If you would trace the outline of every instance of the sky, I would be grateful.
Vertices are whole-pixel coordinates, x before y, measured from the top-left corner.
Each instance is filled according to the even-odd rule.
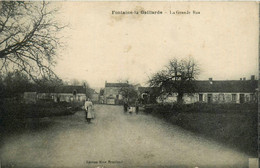
[[[238,80],[242,77],[249,79],[252,74],[258,76],[258,5],[254,2],[140,2],[56,2],[55,5],[60,6],[60,14],[56,17],[63,22],[69,24],[69,28],[65,29],[63,33],[65,37],[66,47],[59,52],[60,57],[54,71],[64,80],[74,79],[85,80],[89,83],[91,87],[104,87],[105,81],[110,82],[114,82],[127,79],[133,83],[139,83],[144,86],[153,73],[160,70],[168,63],[170,59],[176,58],[180,59],[190,57],[194,58],[199,64],[201,71],[198,78],[202,80],[206,80],[211,77],[215,80]],[[161,11],[164,13],[160,15],[147,14],[117,15],[112,15],[112,11],[142,11]],[[169,14],[178,12],[190,12],[190,14]],[[199,12],[201,14],[193,14],[193,11]]]

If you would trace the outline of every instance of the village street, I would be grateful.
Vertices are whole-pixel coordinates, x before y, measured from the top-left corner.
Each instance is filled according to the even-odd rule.
[[[84,112],[82,111],[70,116],[66,116],[40,119],[40,125],[44,128],[39,128],[31,129],[33,125],[21,134],[17,134],[7,137],[0,150],[1,154],[1,163],[19,167],[80,167],[121,167],[154,166],[154,167],[176,165],[176,167],[185,167],[186,164],[190,167],[243,167],[247,166],[248,159],[246,155],[226,147],[218,143],[198,136],[179,127],[173,125],[149,115],[141,113],[137,115],[123,114],[123,106],[96,105],[95,108],[96,117],[91,124],[87,124],[84,119]],[[104,163],[96,163],[100,161]],[[107,163],[110,161],[114,163]]]

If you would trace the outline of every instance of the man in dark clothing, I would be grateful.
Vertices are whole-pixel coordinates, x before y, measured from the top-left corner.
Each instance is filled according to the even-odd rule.
[[[129,107],[128,100],[125,98],[123,102],[124,112],[127,112]]]
[[[135,103],[136,110],[136,114],[138,114],[139,110],[139,101],[137,99]]]
[[[127,102],[124,102],[124,112],[127,112],[128,106]]]

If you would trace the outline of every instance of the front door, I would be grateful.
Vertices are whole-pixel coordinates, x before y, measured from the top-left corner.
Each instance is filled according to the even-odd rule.
[[[208,103],[212,103],[212,94],[208,94],[207,101]]]
[[[241,104],[245,102],[245,98],[244,94],[240,94],[240,102]]]

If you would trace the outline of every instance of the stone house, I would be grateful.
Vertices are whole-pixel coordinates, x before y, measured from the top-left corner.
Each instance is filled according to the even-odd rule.
[[[252,103],[257,101],[258,87],[258,82],[253,75],[250,80],[243,79],[237,80],[214,80],[210,77],[209,80],[201,80],[195,81],[196,89],[196,93],[195,93],[191,95],[184,94],[183,99],[184,103],[188,104],[197,102],[208,103],[241,103],[239,104],[246,103]],[[163,102],[161,101],[168,103],[177,102],[177,93],[174,93],[170,96],[164,97],[163,95],[161,99],[157,99],[158,102]],[[142,97],[147,96],[149,96],[149,92],[146,91],[150,89],[145,88],[147,89],[138,89],[140,90],[140,94]]]
[[[258,81],[254,79],[256,78],[252,75],[251,80],[246,80],[245,78],[240,80],[224,80],[220,81],[220,80],[215,81],[211,78],[210,77],[208,81],[196,81],[197,91],[193,96],[185,96],[184,101],[187,103],[199,102],[214,103],[241,103],[239,104],[246,103],[255,102],[257,101]]]
[[[72,102],[74,101],[79,102],[83,102],[85,101],[87,97],[86,96],[86,88],[83,86],[76,86],[68,85],[70,86],[66,86],[58,87],[59,88],[55,89],[55,93],[52,93],[51,95],[54,102],[58,102],[58,101],[62,102],[63,101],[68,102]]]
[[[69,86],[64,86],[56,87],[53,91],[48,93],[39,91],[40,92],[25,92],[24,94],[24,98],[25,102],[29,103],[30,102],[34,102],[35,104],[36,100],[50,101],[59,102],[73,102],[84,103],[87,97],[86,96],[86,88],[83,86],[77,86],[67,85]],[[33,101],[34,99],[35,101]]]
[[[103,98],[104,100],[105,105],[106,104],[122,104],[123,100],[123,96],[121,91],[122,91],[123,88],[131,86],[127,83],[107,83],[106,81],[105,85]]]

